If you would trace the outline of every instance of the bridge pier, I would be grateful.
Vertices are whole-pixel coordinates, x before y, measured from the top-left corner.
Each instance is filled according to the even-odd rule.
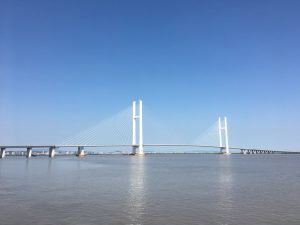
[[[52,158],[55,156],[55,147],[50,147],[49,150],[49,157]]]
[[[76,156],[80,157],[83,156],[84,156],[84,147],[80,146],[79,145]]]
[[[224,147],[220,147],[220,154],[224,154]]]
[[[0,153],[0,158],[4,158],[5,156],[5,148],[1,148]]]
[[[267,150],[253,149],[240,149],[241,153],[242,154],[274,154],[279,152],[277,151],[271,150]]]
[[[136,146],[132,146],[132,153],[134,156],[137,152],[137,147]]]
[[[32,149],[33,148],[29,147],[27,148],[27,152],[26,156],[27,158],[31,158],[32,154]]]

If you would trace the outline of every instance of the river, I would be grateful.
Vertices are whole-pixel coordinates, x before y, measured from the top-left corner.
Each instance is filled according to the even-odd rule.
[[[0,224],[6,225],[15,224],[30,225],[35,224],[44,225],[48,224],[71,225],[110,224],[176,224],[180,225],[191,224],[276,224],[280,225],[295,224],[300,225],[300,155],[278,155],[274,154],[258,155],[246,155],[234,154],[229,156],[214,154],[154,154],[142,157],[114,155],[100,156],[88,156],[84,158],[79,158],[72,156],[58,156],[54,158],[42,157],[35,157],[28,159],[24,157],[7,157],[0,160]]]

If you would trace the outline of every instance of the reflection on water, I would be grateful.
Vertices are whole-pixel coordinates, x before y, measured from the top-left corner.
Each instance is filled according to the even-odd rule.
[[[218,199],[218,204],[220,212],[223,216],[223,218],[230,214],[233,207],[233,185],[234,179],[233,181],[232,166],[231,157],[225,156],[220,156],[219,161],[218,159],[219,176],[217,192],[219,198]]]
[[[142,217],[145,211],[145,157],[131,157],[130,162],[130,173],[129,178],[130,176],[129,189],[128,215],[130,220],[133,224],[142,224]]]
[[[48,173],[51,173],[52,165],[52,158],[48,158],[48,168],[47,166],[48,170]]]
[[[29,167],[30,159],[28,158],[26,158],[26,162],[25,171],[26,176],[27,175],[29,171]]]

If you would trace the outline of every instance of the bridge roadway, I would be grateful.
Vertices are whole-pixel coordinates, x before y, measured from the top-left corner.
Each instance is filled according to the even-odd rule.
[[[5,156],[5,150],[8,149],[14,149],[18,148],[27,149],[27,154],[25,155],[29,158],[32,154],[32,149],[37,148],[48,148],[49,150],[49,157],[54,157],[55,155],[55,149],[64,147],[65,148],[74,147],[78,148],[78,154],[80,154],[83,150],[86,146],[86,148],[93,147],[101,147],[99,148],[108,147],[137,147],[140,145],[124,144],[108,144],[104,145],[12,145],[0,146],[1,151],[0,154],[0,158],[4,158]],[[280,150],[262,149],[252,148],[230,147],[230,149],[235,150],[240,150],[241,155],[242,154],[276,154],[274,153],[281,154],[300,154],[300,152],[292,151]],[[142,146],[147,147],[188,147],[211,148],[216,148],[221,149],[220,153],[221,152],[223,151],[225,147],[216,146],[212,145],[208,145],[186,144],[145,144]]]

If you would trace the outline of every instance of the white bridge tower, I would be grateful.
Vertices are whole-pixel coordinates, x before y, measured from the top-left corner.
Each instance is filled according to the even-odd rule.
[[[132,148],[133,146],[132,154],[142,156],[144,155],[143,142],[143,112],[142,100],[139,100],[139,113],[137,116],[136,107],[136,101],[133,101],[132,112],[132,122],[133,120],[132,127]],[[137,120],[138,118],[139,132],[139,136],[138,134],[139,139],[139,143],[137,145]]]
[[[229,155],[231,154],[229,149],[228,138],[228,128],[227,119],[228,118],[224,117],[223,125],[222,127],[222,122],[220,116],[218,122],[219,138],[219,144],[221,153],[223,153],[227,155]],[[224,132],[225,144],[225,148],[223,145],[223,134]]]

